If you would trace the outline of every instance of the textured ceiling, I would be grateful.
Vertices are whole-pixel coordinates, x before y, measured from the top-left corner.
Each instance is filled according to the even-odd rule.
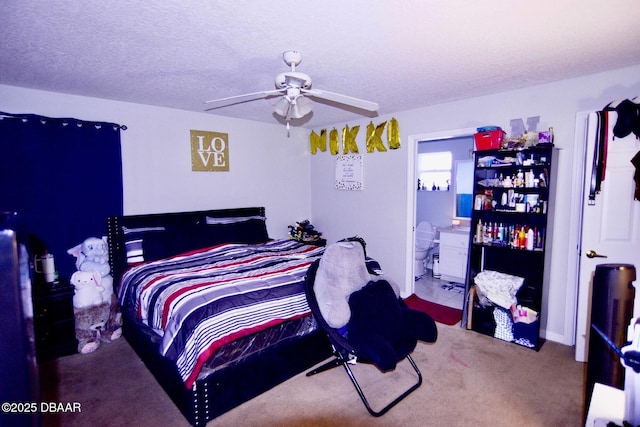
[[[314,87],[380,103],[380,115],[640,64],[640,6],[637,0],[421,0],[400,1],[340,0],[307,1],[293,0],[248,1],[176,0],[154,1],[83,0],[3,0],[0,9],[0,83],[10,85],[203,112],[207,100],[273,89],[275,75],[288,69],[280,57],[285,50],[298,50],[304,55],[298,70],[311,75]],[[271,105],[274,100],[259,100],[213,110],[213,114],[277,123]],[[356,119],[361,115],[315,101],[312,116],[291,122],[295,125],[314,128]]]

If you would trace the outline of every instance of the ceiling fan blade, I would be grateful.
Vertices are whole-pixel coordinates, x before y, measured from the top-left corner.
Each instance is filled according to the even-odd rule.
[[[356,98],[336,93],[315,89],[301,89],[302,92],[310,96],[346,105],[373,112],[377,111],[380,107],[377,103]]]
[[[209,101],[205,101],[205,104],[213,104],[207,109],[209,110],[223,107],[239,103],[251,101],[285,93],[286,89],[276,89],[274,90],[262,91],[241,95],[223,98]]]

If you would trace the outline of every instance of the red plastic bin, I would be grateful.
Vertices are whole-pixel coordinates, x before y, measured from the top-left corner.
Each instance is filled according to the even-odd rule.
[[[500,129],[495,130],[480,132],[474,134],[475,143],[475,147],[477,151],[494,149],[500,149],[505,136],[505,132]]]

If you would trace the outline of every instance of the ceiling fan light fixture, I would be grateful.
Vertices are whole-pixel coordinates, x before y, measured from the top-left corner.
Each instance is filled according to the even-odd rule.
[[[275,113],[279,115],[279,116],[286,117],[287,114],[290,106],[290,102],[288,98],[285,96],[281,96],[278,101],[273,104]]]
[[[293,112],[291,115],[292,118],[301,118],[305,116],[310,113],[311,113],[312,109],[312,102],[308,99],[301,96],[296,98],[294,103],[292,105]]]
[[[294,103],[291,108],[291,112],[289,116],[290,118],[294,119],[298,119],[304,117],[304,114],[300,113],[296,105]]]
[[[312,102],[306,98],[302,96],[288,97],[290,96],[282,96],[278,101],[273,104],[274,112],[280,116],[287,118],[298,119],[308,115],[312,110]]]

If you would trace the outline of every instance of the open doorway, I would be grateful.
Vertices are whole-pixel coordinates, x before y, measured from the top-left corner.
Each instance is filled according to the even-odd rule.
[[[447,137],[440,134],[423,135],[415,141],[415,146],[413,163],[415,167],[414,179],[415,196],[412,208],[414,219],[412,226],[414,231],[414,292],[418,297],[437,304],[461,310],[464,303],[464,294],[467,265],[467,244],[463,251],[452,250],[446,244],[450,238],[467,242],[469,234],[468,225],[470,214],[470,192],[466,190],[472,187],[473,177],[472,157],[474,129],[451,132]],[[428,231],[432,231],[433,241],[429,244]],[[445,245],[441,246],[440,235],[445,236]],[[452,228],[454,222],[459,225]]]

